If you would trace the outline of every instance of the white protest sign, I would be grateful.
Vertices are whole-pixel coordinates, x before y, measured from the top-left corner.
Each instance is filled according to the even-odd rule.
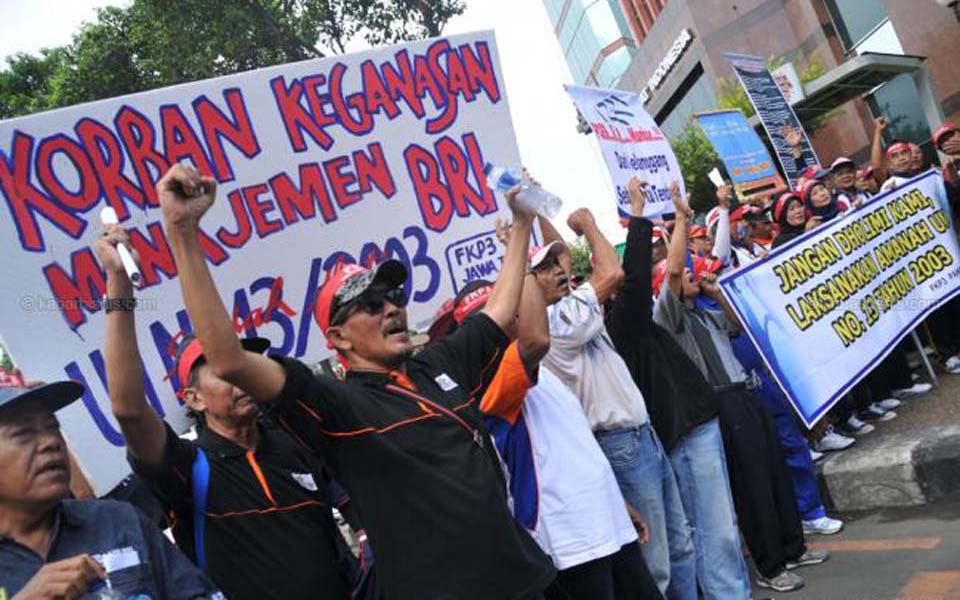
[[[66,435],[99,494],[107,491],[127,473],[122,437],[109,409],[102,352],[104,275],[89,245],[99,235],[101,208],[113,207],[141,258],[142,286],[137,325],[150,403],[180,431],[185,425],[169,350],[172,337],[191,328],[182,304],[174,261],[164,234],[154,184],[171,163],[187,161],[219,180],[218,201],[202,222],[204,250],[227,307],[234,315],[238,333],[270,338],[273,352],[314,362],[330,353],[312,315],[313,298],[326,270],[341,259],[369,263],[390,255],[404,262],[412,274],[407,284],[411,328],[423,329],[436,308],[471,278],[496,278],[503,249],[493,240],[493,221],[507,207],[484,185],[483,164],[520,165],[493,34],[487,31],[275,67],[0,122],[0,222],[5,280],[0,296],[4,317],[0,332],[29,379],[77,379],[89,388],[86,397],[60,414]]]
[[[765,257],[721,279],[719,283],[778,382],[807,426],[812,427],[845,393],[879,364],[901,339],[912,331],[928,314],[960,292],[960,252],[940,175],[932,170],[890,192],[871,199],[860,208],[819,227]]]
[[[685,194],[685,187],[679,165],[666,137],[643,107],[639,94],[624,91],[567,85],[566,90],[597,138],[615,188],[617,206],[620,218],[627,218],[631,216],[628,182],[634,175],[649,182],[645,216],[653,216],[674,211],[669,194],[669,184],[675,180],[680,184],[681,194]]]

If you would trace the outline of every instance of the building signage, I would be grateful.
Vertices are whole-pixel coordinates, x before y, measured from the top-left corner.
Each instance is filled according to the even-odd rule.
[[[639,93],[642,101],[645,105],[649,100],[653,91],[659,88],[667,74],[669,73],[692,42],[693,38],[693,34],[689,28],[684,28],[674,42],[665,57],[663,58],[643,89]]]

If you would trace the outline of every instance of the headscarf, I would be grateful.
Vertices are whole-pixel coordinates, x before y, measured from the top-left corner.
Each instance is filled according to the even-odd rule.
[[[793,192],[786,192],[779,197],[774,208],[774,217],[779,226],[779,231],[772,243],[770,247],[775,248],[788,242],[804,233],[805,229],[804,225],[797,226],[789,223],[787,216],[791,202],[802,202],[802,198]]]
[[[800,196],[805,206],[808,217],[815,216],[820,217],[824,223],[831,220],[840,214],[841,210],[837,197],[831,193],[830,197],[830,201],[826,206],[818,207],[814,206],[812,200],[812,191],[816,186],[821,185],[829,190],[822,181],[813,180],[805,183],[801,191]]]

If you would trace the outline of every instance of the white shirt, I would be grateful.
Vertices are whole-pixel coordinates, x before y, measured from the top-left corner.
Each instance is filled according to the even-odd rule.
[[[537,523],[531,534],[546,553],[551,556],[558,569],[567,569],[615,553],[624,545],[637,540],[637,533],[627,513],[624,501],[612,469],[594,437],[577,399],[561,381],[547,369],[541,367],[537,386],[528,391],[522,410],[522,420],[518,421],[527,431],[535,469],[534,477],[539,491]]]
[[[648,422],[649,418],[643,397],[623,360],[617,352],[605,328],[602,312],[595,291],[589,283],[585,283],[558,302],[548,307],[551,348],[543,362],[578,398],[592,430],[610,430],[638,426]]]

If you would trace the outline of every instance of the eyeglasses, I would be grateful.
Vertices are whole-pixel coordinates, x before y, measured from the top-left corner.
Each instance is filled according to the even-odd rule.
[[[397,287],[388,289],[369,290],[364,292],[358,297],[337,309],[330,321],[331,326],[343,324],[349,317],[360,311],[372,316],[380,314],[383,310],[386,302],[403,309],[409,301],[403,287]]]

